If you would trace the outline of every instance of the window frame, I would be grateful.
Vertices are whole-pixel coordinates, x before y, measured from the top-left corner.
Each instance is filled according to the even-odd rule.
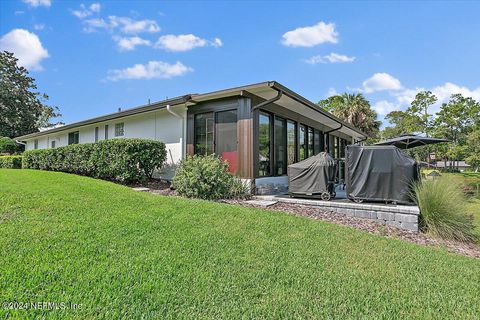
[[[104,126],[104,140],[108,140],[109,138],[109,126],[110,125],[106,124]]]
[[[125,135],[125,123],[123,122],[118,122],[120,123],[115,123],[114,128],[114,137],[124,137]]]
[[[77,130],[78,131],[73,131],[68,133],[68,145],[79,144],[79,131]]]
[[[99,141],[99,127],[97,127],[99,126],[95,127],[94,132],[94,139],[95,143]]]
[[[34,150],[37,150],[38,148],[38,139],[34,139]]]

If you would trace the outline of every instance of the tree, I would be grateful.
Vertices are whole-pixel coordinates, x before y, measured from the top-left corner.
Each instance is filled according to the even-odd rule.
[[[428,108],[437,102],[437,97],[430,91],[421,91],[416,94],[414,101],[412,101],[411,106],[407,109],[406,113],[412,116],[410,125],[417,125],[417,131],[424,133],[428,137],[431,130],[432,124],[432,114],[428,113]]]
[[[40,128],[47,128],[56,124],[50,122],[51,119],[61,116],[57,107],[48,106],[44,104],[48,99],[47,94],[41,94],[36,91],[37,87],[33,78],[28,76],[28,71],[23,67],[17,66],[17,60],[12,53],[5,51],[0,53],[0,136],[13,137],[19,136],[39,131]]]
[[[469,133],[467,139],[467,153],[466,162],[471,165],[474,170],[477,171],[480,169],[480,129],[475,129],[475,130]]]
[[[343,93],[345,94],[332,96],[324,100],[319,101],[318,105],[327,111],[332,113],[339,118],[361,130],[367,134],[371,138],[377,137],[381,123],[381,122],[377,120],[377,114],[371,107],[369,103],[362,94],[353,94]]]

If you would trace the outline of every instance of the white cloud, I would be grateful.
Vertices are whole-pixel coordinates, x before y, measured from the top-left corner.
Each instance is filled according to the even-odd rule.
[[[72,11],[72,14],[79,18],[79,19],[83,19],[90,16],[95,13],[100,13],[101,7],[102,6],[98,3],[94,3],[88,8],[82,3],[81,5],[80,3],[80,8],[81,9]]]
[[[403,88],[399,80],[390,75],[386,73],[375,73],[374,75],[363,82],[363,91],[366,93],[370,93],[379,91],[390,90],[399,90]]]
[[[335,53],[331,53],[328,55],[323,56],[319,55],[313,56],[306,60],[305,61],[310,64],[327,63],[343,63],[352,62],[357,58],[353,57],[348,57],[348,56]]]
[[[148,33],[152,33],[159,32],[160,28],[156,21],[147,19],[143,20],[134,20],[128,17],[108,16],[111,28],[119,28],[122,32],[135,34],[144,32]]]
[[[338,33],[335,29],[335,23],[324,23],[322,21],[313,26],[304,27],[298,28],[294,30],[286,32],[282,37],[282,43],[287,46],[298,47],[310,47],[318,45],[324,43],[338,43]]]
[[[212,46],[217,47],[221,47],[223,46],[223,42],[220,40],[222,39],[216,38],[212,41],[211,45],[212,43]]]
[[[41,63],[42,60],[49,57],[48,51],[43,47],[41,42],[37,35],[26,30],[22,29],[14,29],[0,38],[0,51],[6,50],[5,51],[13,52],[18,59],[18,63],[28,69],[35,70],[42,70]]]
[[[99,13],[101,10],[101,5],[98,3],[94,3],[90,5],[90,9],[92,12]]]
[[[151,44],[150,40],[143,39],[137,36],[133,36],[135,37],[114,37],[114,39],[117,43],[119,50],[124,51],[131,51],[135,49],[138,46],[144,45],[145,46],[150,46]]]
[[[210,45],[216,47],[221,47],[223,44],[219,38],[215,38],[212,42],[205,39],[199,37],[192,34],[176,35],[169,34],[160,37],[156,43],[154,47],[169,51],[178,52],[191,50],[197,47],[202,47]]]
[[[108,73],[107,80],[116,81],[126,79],[153,79],[157,78],[162,79],[168,79],[176,76],[180,76],[186,73],[193,71],[193,69],[184,65],[184,64],[178,61],[174,64],[170,64],[162,61],[150,61],[146,64],[135,64],[134,66],[123,69],[110,70]]]
[[[383,116],[391,112],[392,111],[400,109],[398,108],[400,107],[396,104],[395,103],[384,100],[382,100],[373,104],[373,108],[379,115]]]
[[[84,31],[89,32],[93,32],[102,29],[109,31],[118,31],[122,33],[128,34],[151,33],[159,32],[160,28],[156,21],[147,19],[143,20],[135,20],[128,17],[110,16],[109,15],[108,20],[101,18],[86,19],[84,22],[85,26]]]
[[[35,30],[43,30],[45,28],[45,24],[35,24],[34,27]]]
[[[37,7],[41,6],[50,7],[51,5],[51,0],[24,0],[22,1],[32,7]]]

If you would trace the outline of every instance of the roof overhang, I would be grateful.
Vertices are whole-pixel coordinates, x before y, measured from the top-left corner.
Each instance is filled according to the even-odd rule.
[[[46,130],[17,137],[14,139],[20,141],[58,132],[102,122],[107,121],[113,120],[118,118],[140,114],[166,108],[167,105],[173,106],[186,103],[190,99],[190,95],[182,96],[153,103],[109,114],[103,116],[97,117],[82,121],[73,123],[63,126],[58,127],[51,129]]]
[[[352,137],[357,140],[364,140],[368,136],[353,126],[345,122],[319,107],[319,106],[284,86],[274,81],[269,81],[246,86],[239,87],[203,94],[192,95],[191,100],[187,105],[193,105],[196,103],[215,99],[219,99],[234,96],[253,94],[267,101],[276,98],[281,91],[281,97],[274,103],[301,114],[318,122],[334,131],[340,132]]]

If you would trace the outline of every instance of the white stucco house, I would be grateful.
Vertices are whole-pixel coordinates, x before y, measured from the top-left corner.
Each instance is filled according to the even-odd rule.
[[[121,138],[142,138],[163,141],[167,149],[167,169],[161,173],[167,179],[173,175],[171,168],[188,154],[206,154],[215,153],[229,162],[230,170],[241,178],[251,180],[257,192],[268,193],[278,191],[288,183],[287,172],[288,165],[325,150],[338,158],[344,157],[344,146],[366,139],[364,133],[322,109],[317,105],[275,81],[269,81],[201,94],[190,94],[97,117],[55,128],[18,137],[15,140],[26,143],[26,150],[53,148],[79,143],[93,143],[104,139]]]

